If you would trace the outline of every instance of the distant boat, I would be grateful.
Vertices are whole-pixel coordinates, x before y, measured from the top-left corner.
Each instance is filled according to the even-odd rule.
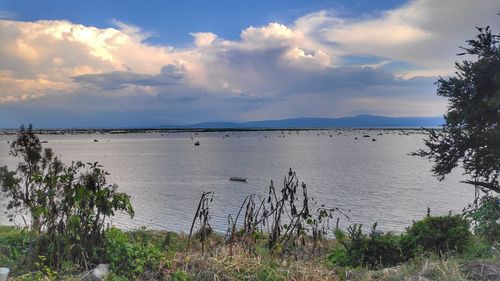
[[[246,182],[247,180],[247,178],[235,177],[230,177],[230,181],[235,181]]]
[[[44,144],[49,142],[45,140],[40,142],[40,143]]]
[[[200,145],[199,141],[197,141],[193,144],[196,146],[199,146]]]
[[[94,142],[98,142],[98,140],[96,139],[94,139]]]

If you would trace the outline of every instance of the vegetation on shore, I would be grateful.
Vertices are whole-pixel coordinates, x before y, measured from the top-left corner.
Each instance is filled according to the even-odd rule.
[[[489,265],[495,270],[500,270],[499,242],[491,243],[483,237],[471,234],[468,230],[463,228],[466,223],[460,215],[430,217],[414,223],[404,234],[382,233],[373,230],[368,234],[359,233],[357,229],[353,232],[347,233],[337,232],[338,240],[325,239],[321,243],[321,251],[316,251],[313,256],[307,254],[292,256],[279,252],[273,252],[268,249],[268,237],[263,235],[255,240],[255,252],[248,252],[247,241],[240,240],[231,245],[227,243],[227,237],[213,232],[206,239],[206,250],[202,253],[202,243],[198,238],[191,241],[190,251],[186,252],[189,235],[143,229],[127,232],[114,228],[106,230],[101,262],[110,263],[110,272],[104,280],[354,280],[489,280],[485,270]],[[46,256],[39,256],[32,269],[28,270],[25,266],[29,250],[30,235],[27,230],[13,227],[0,227],[0,264],[10,267],[12,271],[12,280],[82,280],[90,273],[77,264],[67,261],[57,269],[46,265]],[[312,243],[307,243],[308,247],[302,248],[305,253],[312,250]],[[482,266],[484,278],[474,278],[474,275],[479,275]],[[434,229],[436,222],[441,229]],[[410,279],[423,277],[428,279]],[[444,249],[444,244],[450,248]]]
[[[9,216],[23,216],[25,227],[20,228],[0,226],[0,265],[12,268],[11,280],[92,280],[92,268],[100,263],[109,264],[109,273],[99,278],[109,280],[368,280],[498,280],[500,276],[500,202],[498,197],[499,157],[499,64],[500,52],[497,39],[488,29],[481,29],[477,40],[471,40],[466,52],[479,57],[479,61],[457,64],[458,77],[438,81],[439,93],[451,99],[452,105],[443,131],[430,131],[426,144],[430,150],[414,153],[435,161],[433,172],[441,179],[462,161],[466,173],[478,190],[476,201],[461,214],[432,216],[429,209],[426,217],[411,224],[402,234],[378,232],[376,222],[369,233],[365,233],[361,225],[352,225],[345,232],[338,228],[330,229],[330,219],[348,216],[336,207],[318,206],[309,194],[305,183],[300,183],[295,173],[290,169],[280,189],[271,182],[266,196],[248,195],[237,214],[228,218],[227,234],[214,233],[210,227],[212,192],[202,194],[188,235],[142,229],[126,232],[109,226],[106,221],[118,211],[134,216],[129,196],[119,192],[116,185],[106,183],[107,174],[99,164],[75,162],[68,166],[59,161],[50,149],[44,148],[32,128],[21,128],[16,139],[11,144],[11,155],[21,160],[15,171],[0,166],[0,189],[8,199]],[[477,108],[486,112],[475,114]]]

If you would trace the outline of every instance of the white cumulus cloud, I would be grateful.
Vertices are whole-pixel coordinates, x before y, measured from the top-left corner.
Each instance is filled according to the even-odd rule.
[[[402,115],[439,115],[445,111],[445,101],[435,96],[434,82],[437,75],[447,75],[452,73],[458,47],[475,35],[474,26],[491,25],[497,32],[499,28],[498,1],[483,0],[478,3],[466,0],[414,0],[400,7],[356,18],[344,18],[331,10],[319,11],[305,15],[289,23],[271,22],[262,26],[251,26],[243,29],[239,38],[231,40],[219,37],[213,32],[191,32],[194,43],[180,49],[169,45],[151,44],[146,41],[152,34],[136,26],[113,19],[109,28],[99,28],[61,20],[43,20],[32,22],[0,19],[0,120],[11,120],[29,108],[33,118],[43,114],[45,120],[60,120],[62,116],[70,116],[79,110],[90,115],[119,122],[124,112],[149,124],[160,124],[166,120],[194,121],[231,119],[237,120],[307,116],[338,116],[362,113],[372,113],[395,116]]]

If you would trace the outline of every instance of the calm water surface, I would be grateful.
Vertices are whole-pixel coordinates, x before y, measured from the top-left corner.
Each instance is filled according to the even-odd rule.
[[[112,220],[115,225],[126,229],[144,226],[149,228],[188,232],[200,196],[203,191],[215,192],[212,208],[212,226],[223,232],[227,225],[227,215],[236,213],[245,196],[252,193],[265,194],[271,179],[280,184],[290,167],[297,172],[299,179],[307,184],[310,194],[320,204],[350,210],[351,221],[368,225],[378,220],[379,229],[401,231],[413,220],[424,216],[428,206],[435,215],[460,210],[473,198],[473,191],[470,186],[459,183],[462,177],[458,171],[441,183],[429,173],[431,162],[407,154],[423,147],[423,134],[401,135],[402,131],[376,130],[333,130],[329,131],[312,131],[240,132],[178,133],[68,135],[42,135],[40,139],[49,141],[44,146],[52,147],[63,161],[80,160],[87,162],[99,161],[110,173],[109,182],[118,184],[120,190],[131,195],[136,214],[132,220],[120,214]],[[0,164],[13,168],[17,161],[8,155],[9,146],[6,142],[14,136],[0,136]],[[247,177],[248,183],[228,181],[231,176]],[[3,211],[0,215],[0,224],[8,224]],[[202,145],[194,146],[194,141],[199,141]],[[5,205],[5,199],[0,199],[0,204]],[[368,133],[371,137],[363,138]],[[344,226],[350,222],[343,221]]]

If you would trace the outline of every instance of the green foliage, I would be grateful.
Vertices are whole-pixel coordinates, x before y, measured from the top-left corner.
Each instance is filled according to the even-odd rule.
[[[128,281],[129,279],[129,278],[115,274],[114,272],[109,272],[111,273],[107,276],[106,280],[109,281]]]
[[[42,148],[40,141],[30,125],[28,129],[21,128],[16,138],[11,144],[10,155],[20,158],[16,171],[10,171],[5,167],[0,167],[0,189],[10,199],[8,206],[11,218],[17,214],[23,214],[26,210],[31,217],[28,221],[30,225],[30,249],[27,262],[28,267],[32,267],[38,262],[53,268],[60,268],[65,261],[73,261],[86,267],[96,259],[102,243],[106,219],[114,215],[115,211],[124,211],[133,216],[134,213],[128,195],[117,192],[117,186],[107,184],[106,179],[107,174],[97,162],[85,164],[77,161],[68,166],[64,165],[54,154],[50,148]],[[41,260],[37,257],[42,256],[47,257]]]
[[[344,231],[343,232],[340,228],[336,227],[338,228],[335,228],[334,232],[335,240],[336,240],[340,242],[345,241],[345,240],[347,237]]]
[[[181,270],[176,270],[172,275],[172,280],[175,281],[189,281],[190,279],[188,275],[185,271]]]
[[[399,240],[399,236],[392,233],[388,233],[372,232],[369,236],[366,251],[366,258],[363,262],[371,266],[388,266],[397,264],[401,262],[405,259],[401,251]]]
[[[358,264],[351,263],[352,259],[351,258],[348,254],[347,250],[345,246],[341,244],[336,244],[331,253],[329,254],[328,259],[330,262],[338,266],[344,267],[345,266],[355,266]]]
[[[465,61],[456,64],[457,71],[455,76],[447,78],[442,78],[437,81],[437,95],[448,98],[450,106],[446,115],[443,130],[429,130],[429,138],[425,143],[429,150],[421,150],[413,154],[429,158],[434,161],[433,173],[441,179],[461,163],[466,174],[471,176],[469,183],[487,190],[500,192],[500,188],[498,179],[500,172],[500,129],[499,125],[500,115],[500,51],[498,37],[492,34],[489,28],[478,28],[479,33],[475,39],[467,41],[470,47],[464,48],[466,54],[477,57],[477,61]]]
[[[460,259],[467,261],[478,259],[486,259],[492,257],[491,247],[492,247],[491,243],[482,237],[478,236],[474,236],[474,238],[469,241],[462,252],[459,256]]]
[[[328,258],[333,264],[340,266],[350,266],[352,267],[363,266],[370,268],[375,268],[395,265],[413,258],[419,254],[426,253],[435,253],[441,256],[448,253],[463,253],[469,248],[471,255],[478,255],[483,250],[480,245],[475,245],[470,244],[472,236],[469,230],[469,224],[467,220],[460,215],[449,215],[445,216],[428,216],[422,220],[413,222],[412,226],[408,227],[405,233],[398,235],[390,233],[383,233],[376,231],[376,223],[369,234],[363,234],[361,225],[349,226],[347,236],[339,230],[336,230],[337,243]],[[473,249],[474,245],[478,249]],[[477,254],[473,252],[477,250]]]
[[[23,269],[22,262],[26,255],[29,249],[29,239],[26,231],[24,230],[6,226],[0,226],[0,265],[5,266],[11,268],[12,274],[15,274]]]
[[[466,218],[470,219],[473,223],[474,234],[482,236],[486,239],[491,243],[500,242],[500,198],[494,196],[488,195],[476,199],[479,200],[477,208],[472,208],[468,210],[464,213]]]
[[[134,241],[131,235],[115,228],[110,228],[105,235],[105,246],[106,258],[110,265],[112,271],[119,276],[130,278],[135,277],[147,270],[153,270],[157,268],[163,256],[159,248],[148,240],[142,240],[141,243]]]
[[[412,256],[421,252],[432,252],[441,255],[449,253],[461,253],[469,242],[472,236],[469,230],[469,223],[462,215],[451,215],[444,216],[428,216],[422,220],[414,222],[406,231],[402,238],[402,246],[403,250],[407,255]]]
[[[46,276],[49,280],[54,278],[57,277],[57,272],[53,270],[49,267],[46,265],[47,257],[43,255],[41,255],[37,257],[37,260],[34,265],[34,270],[40,273],[44,276]]]
[[[339,266],[366,266],[370,268],[374,268],[386,266],[391,266],[400,263],[405,259],[400,248],[400,236],[390,233],[383,233],[376,231],[376,224],[372,227],[372,231],[368,235],[363,233],[360,225],[355,225],[348,227],[348,239],[337,233],[337,237],[342,237],[337,245],[329,256],[329,260],[333,263]]]

